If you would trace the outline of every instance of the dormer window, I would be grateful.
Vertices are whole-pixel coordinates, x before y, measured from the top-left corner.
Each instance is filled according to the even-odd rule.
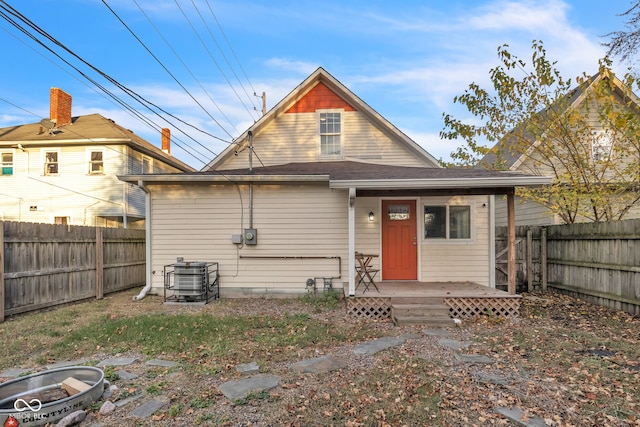
[[[592,158],[594,162],[601,161],[609,160],[611,155],[613,142],[611,133],[606,130],[599,130],[597,131],[593,131],[592,136]]]
[[[320,157],[339,157],[342,155],[341,138],[341,110],[323,110],[325,111],[317,111],[320,146]]]

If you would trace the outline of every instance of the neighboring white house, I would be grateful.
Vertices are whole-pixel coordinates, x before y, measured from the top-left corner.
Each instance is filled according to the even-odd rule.
[[[36,123],[0,128],[0,220],[78,225],[144,228],[145,206],[144,192],[136,186],[119,181],[116,175],[194,171],[192,168],[170,155],[170,137],[167,129],[162,131],[164,151],[97,113],[73,118],[71,110],[71,96],[57,88],[52,88],[50,95],[50,118]]]
[[[221,297],[298,295],[304,293],[308,278],[331,278],[333,288],[344,288],[347,295],[355,295],[355,251],[379,255],[375,260],[382,281],[469,281],[494,287],[493,199],[496,194],[513,194],[515,185],[534,186],[550,182],[547,178],[517,173],[480,170],[441,168],[433,157],[320,67],[200,172],[175,175],[159,174],[121,176],[122,181],[141,186],[146,192],[150,213],[147,223],[147,286],[140,296],[148,292],[163,294],[163,268],[181,257],[186,261],[219,262]]]

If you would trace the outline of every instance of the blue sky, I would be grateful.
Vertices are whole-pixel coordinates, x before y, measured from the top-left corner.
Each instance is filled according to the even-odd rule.
[[[38,0],[28,2],[12,0],[9,4],[89,63],[192,127],[161,113],[178,127],[149,112],[95,72],[58,48],[53,49],[78,68],[150,119],[156,126],[172,128],[172,154],[198,170],[258,118],[262,100],[252,94],[266,92],[268,110],[321,65],[369,105],[437,158],[447,159],[457,143],[439,140],[443,113],[451,113],[462,119],[469,116],[451,101],[473,82],[488,88],[488,71],[498,64],[497,47],[508,43],[511,51],[528,60],[532,40],[542,40],[550,57],[566,78],[597,71],[598,59],[604,57],[603,35],[623,28],[624,18],[617,16],[631,6],[630,0],[597,1],[593,0],[402,1],[352,0],[298,1],[214,0]],[[36,122],[49,116],[49,87],[58,87],[73,95],[73,116],[98,113],[113,120],[159,146],[160,132],[122,107],[61,61],[0,17],[0,44],[4,56],[0,70],[0,127]],[[109,6],[147,47],[141,45],[104,3]],[[614,64],[615,71],[624,72],[626,67]]]

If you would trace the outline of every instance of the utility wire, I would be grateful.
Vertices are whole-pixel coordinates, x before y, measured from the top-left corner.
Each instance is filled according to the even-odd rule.
[[[178,53],[163,35],[162,33],[155,25],[149,17],[136,0],[133,0],[136,5],[140,11],[145,17],[150,24],[177,58],[182,64],[196,82],[222,115],[236,132],[239,133],[236,127],[226,115],[216,102],[210,95],[206,89],[196,76],[193,73]]]
[[[111,93],[107,97],[107,92],[98,90],[81,79],[71,73],[66,69],[55,62],[7,30],[6,28],[0,27],[5,32],[19,42],[67,74],[72,78],[76,80],[97,94],[103,97],[110,102],[122,106],[127,113],[139,120],[153,130],[160,134],[162,127],[138,112],[115,95]],[[176,136],[172,136],[172,141],[178,141],[175,145],[186,153],[192,155],[185,147],[189,146]],[[5,99],[0,98],[3,101],[11,105],[36,117],[40,116],[19,106]],[[192,147],[188,147],[201,156],[207,157]],[[201,163],[206,164],[208,163],[198,158],[195,158]],[[181,142],[186,146],[184,147],[179,144]],[[92,80],[87,78],[88,81]]]
[[[253,114],[243,101],[230,81],[212,54],[195,28],[193,24],[177,1],[179,0],[174,0],[174,1],[196,36],[199,40],[203,47],[222,75],[232,90],[247,112],[253,117]]]
[[[162,116],[150,106],[152,106],[173,118],[198,131],[228,144],[232,143],[227,141],[194,126],[177,117],[123,85],[116,80],[89,63],[34,23],[27,18],[4,1],[0,0],[3,4],[7,5],[9,9],[4,6],[0,7],[26,24],[36,32],[67,52],[133,98],[150,111],[169,123],[186,136],[207,150],[213,152],[178,127]],[[124,106],[126,105],[103,86],[91,78],[47,46],[10,17],[1,11],[0,15],[22,32],[56,56],[106,93],[111,96],[119,103]]]
[[[153,58],[173,79],[191,98],[203,111],[209,117],[232,139],[233,137],[205,108],[162,62],[135,33],[120,17],[108,4],[105,0],[102,0],[102,2],[109,10],[120,22],[129,32],[144,48]]]
[[[256,91],[248,77],[229,40],[226,35],[213,10],[208,0],[206,0],[207,5],[216,23],[226,42],[234,57],[244,76],[252,90],[255,95]]]
[[[237,81],[240,86],[244,92],[249,102],[253,107],[255,112],[256,108],[254,100],[249,94],[240,80],[236,72],[224,53],[224,52],[210,28],[208,24],[200,12],[194,0],[191,0],[191,2],[208,32],[211,37],[219,50],[227,65],[230,69]]]

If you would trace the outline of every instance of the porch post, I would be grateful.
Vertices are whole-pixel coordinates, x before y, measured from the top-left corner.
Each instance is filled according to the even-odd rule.
[[[348,296],[355,296],[355,210],[356,188],[349,188],[348,213],[348,287]]]
[[[515,240],[516,242],[515,221],[515,188],[507,194],[508,240],[508,292],[512,295],[516,293],[516,247]]]

